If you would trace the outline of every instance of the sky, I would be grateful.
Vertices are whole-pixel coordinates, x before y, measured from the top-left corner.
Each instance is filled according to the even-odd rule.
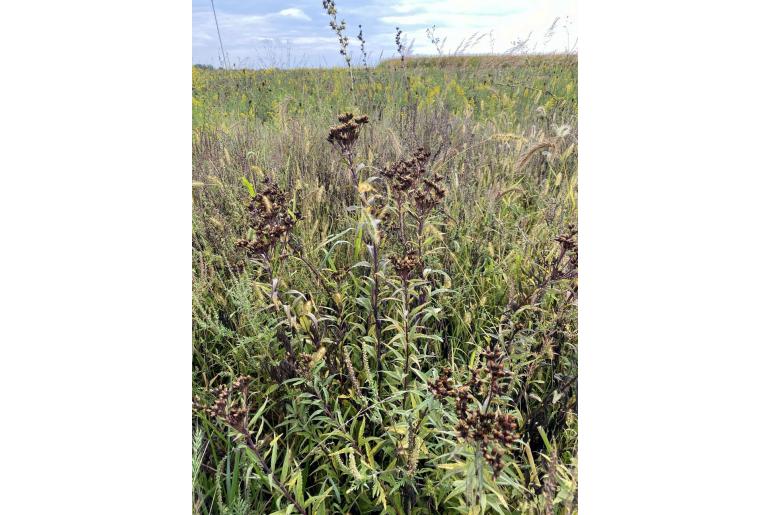
[[[361,56],[357,34],[362,24],[370,64],[397,55],[395,41],[396,27],[401,27],[415,55],[437,55],[438,51],[426,34],[426,29],[435,26],[435,37],[446,40],[442,52],[449,55],[475,34],[479,41],[465,53],[503,53],[525,39],[527,51],[542,52],[561,51],[577,48],[577,15],[576,0],[336,0],[338,21],[345,20],[354,64],[361,64]],[[310,66],[344,66],[336,35],[329,26],[329,18],[320,0],[213,0],[223,44],[230,66],[252,68]],[[207,64],[218,66],[221,62],[221,53],[211,0],[192,0],[192,48],[193,64]]]

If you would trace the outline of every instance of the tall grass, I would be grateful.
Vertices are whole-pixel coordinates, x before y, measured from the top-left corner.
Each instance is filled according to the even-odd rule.
[[[408,58],[366,69],[224,70],[193,69],[192,380],[198,408],[193,411],[193,507],[199,513],[571,513],[577,506],[577,232],[577,75],[576,56],[535,56]],[[341,113],[368,114],[349,155],[327,141],[329,128]],[[269,232],[264,225],[280,211],[287,230]],[[267,230],[274,238],[253,253],[248,245]],[[514,436],[504,437],[496,424],[515,425]],[[415,179],[405,186],[396,175],[411,170]],[[421,147],[430,155],[408,164]],[[437,181],[439,194],[424,180]],[[468,405],[459,410],[458,394]]]

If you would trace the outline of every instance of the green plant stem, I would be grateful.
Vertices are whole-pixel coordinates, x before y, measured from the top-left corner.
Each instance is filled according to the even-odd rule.
[[[398,193],[396,199],[397,205],[397,209],[399,224],[399,236],[401,244],[405,247],[406,243],[406,239],[404,222],[403,207],[403,203],[401,193]]]
[[[371,296],[372,309],[374,320],[376,344],[376,371],[377,385],[378,391],[381,382],[382,366],[382,324],[379,315],[379,253],[377,240],[372,243],[373,273],[373,286]]]
[[[246,444],[256,457],[261,469],[262,469],[265,474],[272,478],[272,480],[278,487],[286,499],[290,501],[299,511],[302,515],[307,515],[307,513],[301,505],[296,500],[286,487],[269,467],[260,454],[259,449],[250,434],[246,431],[238,430],[245,438]]]
[[[404,390],[404,394],[402,406],[406,409],[409,391],[408,393],[409,384],[411,381],[410,352],[409,339],[409,307],[408,284],[408,280],[405,274],[402,278],[403,300],[403,314],[404,336],[404,352],[405,356],[404,369],[404,376],[402,389]]]

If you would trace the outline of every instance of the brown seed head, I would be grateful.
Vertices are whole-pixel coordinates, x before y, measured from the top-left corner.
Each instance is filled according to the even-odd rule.
[[[299,217],[290,212],[285,194],[280,190],[276,184],[266,178],[263,186],[249,202],[248,211],[249,224],[255,233],[253,239],[240,239],[235,242],[236,247],[244,249],[249,257],[255,257],[267,254],[281,239],[285,235],[291,231]]]
[[[408,250],[404,256],[391,256],[390,259],[396,272],[404,281],[419,264],[419,259],[416,252],[412,250]]]
[[[349,154],[352,150],[354,145],[359,138],[361,129],[369,120],[367,115],[361,115],[356,117],[351,113],[345,113],[338,116],[340,124],[335,126],[331,126],[326,140],[335,145],[344,153]]]

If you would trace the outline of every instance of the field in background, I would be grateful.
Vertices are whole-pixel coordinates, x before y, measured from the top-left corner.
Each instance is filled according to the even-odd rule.
[[[199,513],[576,513],[577,509],[577,59],[574,55],[420,58],[385,61],[373,69],[219,70],[192,68],[192,184],[193,393],[198,397],[193,415],[193,507]],[[390,165],[414,155],[422,147],[430,153],[420,173],[440,182],[442,194],[424,210],[417,204],[417,185],[400,196],[397,183],[387,177]],[[329,129],[343,112],[369,115],[348,157],[327,140]],[[243,247],[260,234],[254,214],[264,217],[286,212],[285,226],[266,252],[248,254]],[[404,259],[412,254],[419,261],[403,273]],[[216,397],[222,391],[224,400],[217,412]],[[246,408],[245,421],[238,419],[238,410]]]

